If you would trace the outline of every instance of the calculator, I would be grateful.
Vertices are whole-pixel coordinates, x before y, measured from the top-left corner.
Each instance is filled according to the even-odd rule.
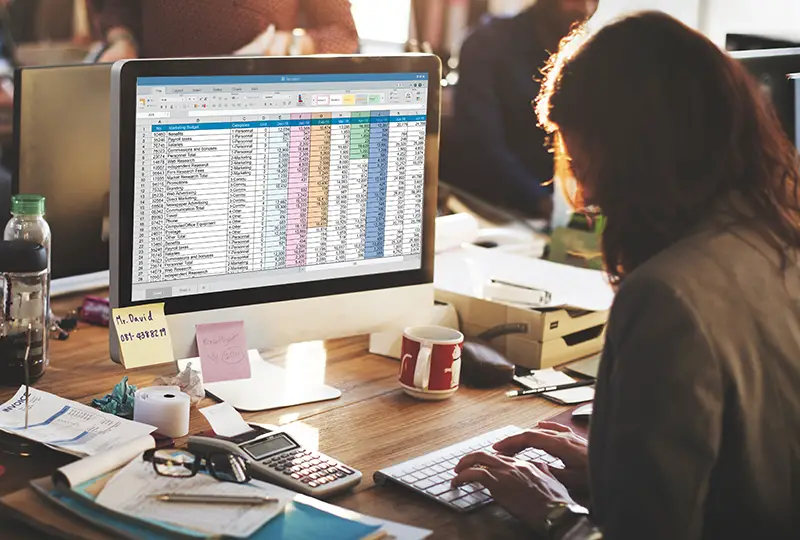
[[[287,433],[282,431],[265,432],[262,430],[249,439],[235,441],[217,437],[191,436],[188,441],[188,450],[201,455],[216,452],[228,452],[242,456],[248,462],[248,471],[253,478],[278,485],[306,495],[318,498],[326,498],[356,486],[361,481],[362,475],[359,471],[325,455],[302,447],[296,440]]]

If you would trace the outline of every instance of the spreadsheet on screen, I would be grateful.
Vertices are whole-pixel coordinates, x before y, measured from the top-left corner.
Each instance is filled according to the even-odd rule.
[[[134,175],[132,301],[136,301],[421,268],[421,253],[428,83],[428,73],[385,73],[194,77],[141,77],[137,81],[136,157]]]

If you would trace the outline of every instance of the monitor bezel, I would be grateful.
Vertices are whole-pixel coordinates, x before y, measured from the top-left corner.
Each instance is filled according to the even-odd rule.
[[[434,235],[437,199],[438,153],[440,127],[441,61],[434,55],[413,54],[393,56],[333,56],[144,60],[121,61],[112,72],[112,106],[117,108],[111,116],[117,119],[116,134],[118,143],[113,161],[118,168],[111,177],[117,181],[116,202],[111,208],[119,213],[112,222],[116,230],[117,245],[111,249],[111,297],[113,307],[126,307],[164,301],[166,314],[185,313],[352,293],[433,283]],[[400,73],[428,73],[428,91],[421,265],[418,269],[192,295],[131,301],[132,282],[134,182],[137,79],[141,77],[181,77],[206,76]]]

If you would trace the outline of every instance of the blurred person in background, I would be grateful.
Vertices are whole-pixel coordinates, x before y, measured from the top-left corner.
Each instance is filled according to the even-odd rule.
[[[92,0],[95,23],[108,45],[98,60],[102,62],[111,62],[123,59],[144,58],[215,56],[236,54],[271,55],[327,53],[355,53],[358,49],[358,37],[348,0]]]
[[[512,18],[496,18],[476,29],[466,40],[460,52],[459,79],[455,89],[453,141],[449,142],[448,170],[453,176],[443,179],[487,201],[535,218],[549,218],[552,211],[552,187],[547,185],[552,177],[553,159],[545,144],[546,133],[537,126],[531,104],[540,91],[540,73],[551,53],[558,50],[560,40],[568,34],[574,24],[590,18],[598,8],[599,0],[538,0],[534,5]]]

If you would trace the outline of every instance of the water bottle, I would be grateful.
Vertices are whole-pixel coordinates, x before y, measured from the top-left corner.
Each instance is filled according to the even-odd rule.
[[[20,194],[12,197],[11,206],[12,217],[6,226],[4,233],[4,241],[19,240],[36,243],[44,247],[47,255],[47,266],[46,289],[45,294],[48,319],[53,320],[50,308],[50,300],[49,296],[51,276],[51,233],[49,225],[44,218],[45,212],[45,198],[39,195],[29,194]]]

